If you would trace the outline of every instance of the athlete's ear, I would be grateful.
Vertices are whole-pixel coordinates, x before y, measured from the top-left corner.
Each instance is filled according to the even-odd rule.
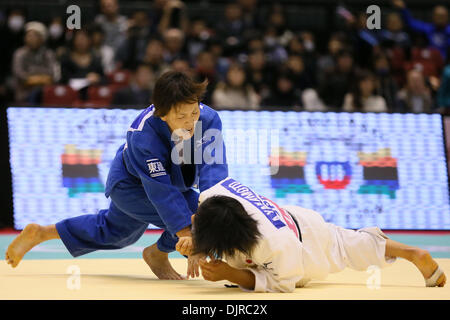
[[[191,223],[193,226],[194,220],[196,218],[194,218],[196,214],[194,213],[191,217]]]

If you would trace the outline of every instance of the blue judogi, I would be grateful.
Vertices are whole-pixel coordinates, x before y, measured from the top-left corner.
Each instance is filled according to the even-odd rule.
[[[72,256],[76,257],[100,249],[118,249],[132,244],[140,238],[150,223],[165,230],[157,242],[158,248],[164,252],[174,251],[178,239],[175,233],[191,224],[191,215],[197,210],[199,193],[192,187],[196,186],[201,192],[211,187],[228,176],[228,167],[226,163],[225,147],[221,140],[221,135],[212,137],[204,132],[210,128],[221,134],[222,126],[221,121],[216,111],[200,103],[200,117],[195,129],[197,134],[186,142],[184,152],[190,148],[190,155],[184,154],[185,164],[179,165],[180,155],[173,151],[175,145],[171,138],[171,133],[166,123],[158,117],[153,116],[153,105],[144,110],[134,121],[128,130],[126,143],[120,147],[112,163],[106,184],[105,195],[112,200],[109,209],[101,210],[96,214],[79,216],[58,222],[56,228],[64,244]],[[209,154],[218,158],[223,155],[223,161],[217,160],[213,163],[202,158],[194,160],[194,155]]]

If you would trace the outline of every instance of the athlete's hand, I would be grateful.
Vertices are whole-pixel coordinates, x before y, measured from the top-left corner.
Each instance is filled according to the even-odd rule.
[[[204,259],[205,259],[206,256],[203,254],[196,254],[194,255],[189,255],[188,258],[187,279],[192,278],[198,277],[200,276],[199,265],[199,260]]]
[[[208,262],[204,259],[200,259],[199,264],[201,269],[202,275],[205,280],[212,281],[228,280],[229,275],[232,270],[231,266],[224,262],[220,260],[212,260]]]
[[[193,246],[192,237],[188,236],[182,236],[184,237],[180,237],[176,245],[176,249],[179,253],[183,255],[189,256],[191,255]]]

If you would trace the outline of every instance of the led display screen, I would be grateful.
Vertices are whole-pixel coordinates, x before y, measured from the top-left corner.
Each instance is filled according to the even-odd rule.
[[[376,225],[383,229],[450,230],[449,189],[442,120],[439,114],[338,113],[263,111],[219,111],[223,126],[223,131],[230,176],[281,205],[297,205],[319,211],[326,221],[351,229]],[[7,109],[8,120],[15,228],[21,229],[28,223],[52,224],[69,217],[95,213],[110,206],[104,195],[104,188],[110,164],[119,146],[125,142],[126,131],[141,110],[129,109],[24,108],[11,107]]]

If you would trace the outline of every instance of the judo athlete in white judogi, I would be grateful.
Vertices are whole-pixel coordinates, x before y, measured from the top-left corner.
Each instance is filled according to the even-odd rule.
[[[446,279],[445,275],[427,251],[390,240],[378,227],[363,228],[355,231],[325,222],[321,215],[315,211],[296,206],[280,206],[231,178],[226,178],[200,194],[198,211],[192,218],[193,251],[183,251],[198,257],[201,271],[204,279],[212,281],[227,280],[238,285],[245,291],[264,292],[291,292],[297,287],[302,287],[311,280],[326,278],[328,274],[338,272],[347,267],[356,270],[366,270],[371,266],[383,268],[393,263],[397,257],[405,258],[415,264],[424,277],[427,286],[444,286]],[[207,261],[206,256],[212,257],[211,261]]]

